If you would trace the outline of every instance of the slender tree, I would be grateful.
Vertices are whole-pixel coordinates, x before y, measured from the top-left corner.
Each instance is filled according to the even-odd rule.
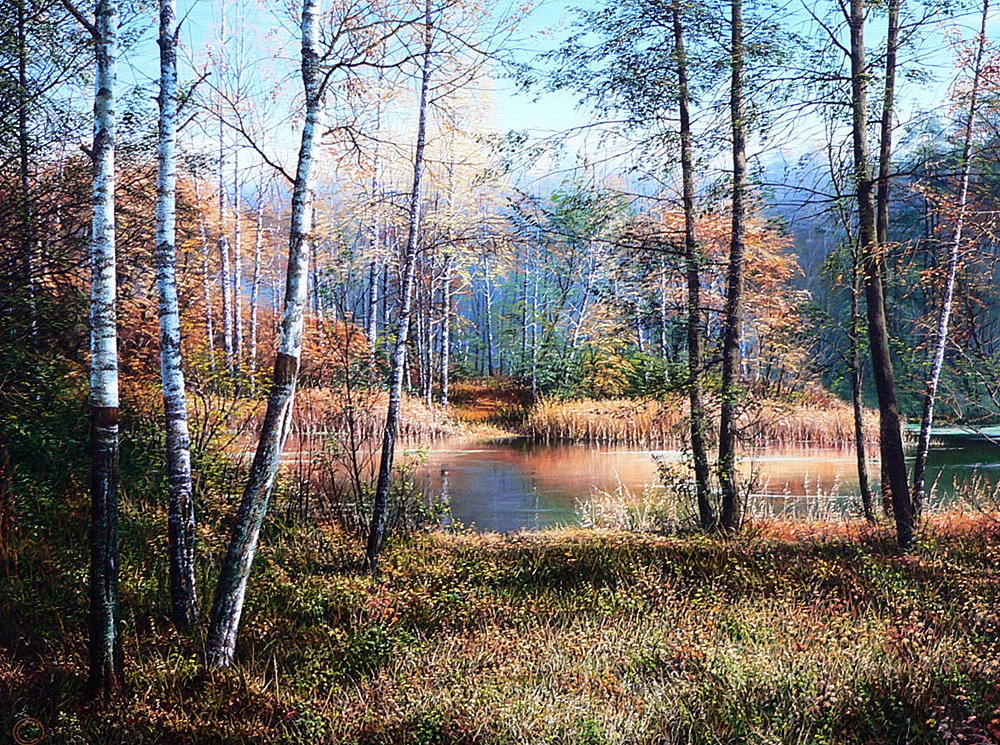
[[[702,399],[701,306],[701,258],[695,230],[696,221],[693,148],[691,126],[688,69],[684,41],[684,25],[680,0],[673,0],[672,20],[678,84],[677,91],[680,126],[682,193],[684,216],[685,267],[687,289],[687,330],[691,447],[695,476],[696,494],[700,525],[707,530],[714,527],[715,517],[710,498],[710,473],[705,436],[705,413]],[[665,334],[665,318],[661,316],[661,335]],[[661,341],[665,356],[665,341]],[[661,313],[665,306],[661,299]]]
[[[325,85],[318,46],[318,0],[303,0],[301,15],[301,73],[305,97],[305,118],[293,189],[288,261],[283,317],[280,330],[280,341],[264,421],[248,480],[232,531],[229,547],[222,565],[214,599],[206,650],[209,665],[219,668],[228,666],[233,658],[246,587],[291,417],[300,359],[307,299],[309,254],[313,238],[313,204],[316,180],[315,147]]]
[[[201,207],[199,180],[195,177],[194,182],[195,201],[198,205],[198,224],[201,252],[202,295],[203,295],[205,331],[208,348],[210,372],[214,375],[216,370],[215,351],[214,313],[212,303],[210,257],[210,249],[204,213]]]
[[[175,150],[177,131],[177,37],[176,0],[161,0],[159,33],[160,63],[158,162],[156,229],[161,370],[166,427],[166,452],[168,483],[168,530],[171,600],[173,621],[181,628],[189,628],[197,623],[197,610],[195,576],[195,519],[192,489],[191,462],[184,374],[182,368],[181,339],[176,274],[176,161]]]
[[[219,154],[218,177],[218,230],[217,245],[221,262],[221,277],[223,308],[223,347],[227,372],[231,376],[235,376],[235,370],[233,308],[234,304],[231,261],[227,223],[225,172],[223,125],[220,113],[220,119],[218,136]]]
[[[745,120],[743,91],[744,83],[744,66],[743,9],[742,0],[731,0],[731,65],[730,110],[732,133],[733,178],[732,183],[732,221],[725,311],[723,328],[722,375],[719,450],[719,473],[722,496],[721,526],[728,531],[738,530],[741,520],[741,510],[736,469],[736,421],[739,399],[740,347],[742,324],[742,300],[744,287],[747,171]]]
[[[890,214],[889,203],[891,188],[891,164],[893,133],[893,118],[895,105],[897,60],[899,41],[899,22],[902,0],[889,0],[887,11],[887,28],[882,109],[880,127],[879,152],[879,171],[876,192],[876,229],[879,246],[888,246],[888,235]]]
[[[116,65],[118,53],[118,8],[115,0],[96,0],[94,22],[89,21],[69,0],[63,0],[67,9],[88,31],[94,42],[95,60],[94,136],[92,149],[93,181],[93,209],[91,247],[90,344],[90,430],[91,476],[90,555],[89,666],[88,689],[92,696],[108,699],[120,693],[124,685],[119,606],[119,528],[118,524],[119,392],[116,314],[115,150],[116,144]]]
[[[27,0],[17,0],[16,38],[17,52],[17,131],[19,172],[21,192],[19,196],[22,239],[20,268],[28,294],[28,305],[32,343],[37,343],[36,277],[35,258],[37,238],[33,201],[31,170],[32,149],[29,128],[31,96],[27,71],[28,59]]]
[[[255,212],[255,234],[252,277],[251,283],[250,302],[249,335],[249,363],[251,387],[255,388],[257,383],[259,320],[260,291],[262,278],[261,273],[262,268],[261,264],[262,256],[264,229],[264,188],[262,183],[257,196],[257,204]]]
[[[962,148],[960,157],[959,190],[954,229],[948,247],[944,293],[934,337],[932,357],[924,394],[920,429],[913,470],[913,506],[915,514],[919,518],[924,500],[926,464],[933,421],[935,401],[946,350],[950,318],[954,301],[955,287],[969,198],[973,138],[979,98],[986,41],[986,26],[989,10],[989,0],[984,0],[973,66],[971,87],[968,96],[968,107],[962,133]]]
[[[412,309],[417,252],[421,222],[421,206],[429,91],[432,72],[432,52],[434,37],[431,0],[425,0],[424,16],[422,70],[418,109],[418,121],[414,160],[412,191],[410,197],[407,241],[402,258],[401,287],[396,333],[393,351],[388,404],[372,513],[366,545],[366,556],[369,570],[375,574],[378,569],[378,555],[385,532],[386,515],[396,439],[398,432],[402,395],[407,359],[407,346]]]
[[[859,260],[856,242],[852,242],[852,248],[850,253],[851,267],[851,300],[849,334],[849,346],[853,421],[857,470],[863,511],[867,521],[874,524],[876,520],[873,504],[873,498],[868,473],[865,435],[863,421],[862,382],[862,372],[860,346],[860,321],[859,298],[861,291],[861,278],[859,268]]]
[[[234,224],[233,243],[233,262],[231,279],[233,304],[234,362],[237,372],[241,370],[244,363],[243,298],[243,269],[242,246],[243,241],[241,199],[242,184],[239,160],[239,149],[233,153],[233,193],[232,216]]]
[[[444,258],[442,273],[442,297],[440,355],[439,361],[440,369],[440,385],[439,400],[442,407],[449,407],[450,384],[451,325],[452,309],[452,277],[454,260],[452,254],[448,253]]]
[[[866,63],[864,33],[866,11],[863,0],[851,0],[849,11],[852,106],[853,162],[859,217],[859,237],[862,260],[869,337],[874,377],[880,412],[880,447],[884,473],[889,485],[899,545],[906,548],[912,542],[914,529],[914,514],[909,492],[894,374],[889,343],[884,293],[884,259],[877,235],[875,206],[868,147],[867,112],[867,79],[869,71]]]

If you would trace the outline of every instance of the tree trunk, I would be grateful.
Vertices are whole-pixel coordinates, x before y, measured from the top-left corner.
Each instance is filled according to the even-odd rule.
[[[234,365],[238,373],[244,364],[243,349],[244,336],[243,331],[242,250],[242,227],[240,203],[241,197],[241,189],[239,163],[239,151],[235,150],[233,158],[234,192],[234,199],[232,207],[232,213],[234,224],[232,289],[234,323],[233,327],[234,339]]]
[[[224,134],[221,110],[220,115],[218,138],[219,151],[218,182],[219,193],[218,200],[218,233],[217,244],[221,261],[221,278],[223,306],[223,337],[224,353],[227,372],[232,377],[235,373],[233,338],[233,289],[231,281],[231,263],[226,220],[226,191],[224,167]]]
[[[666,363],[669,359],[667,334],[668,316],[668,310],[667,271],[665,258],[661,258],[659,296],[658,301],[659,329],[659,339],[660,357]],[[681,137],[682,147],[682,180],[686,177],[683,173],[684,169],[684,137],[682,133]],[[688,122],[688,147],[690,151],[690,126]],[[686,231],[687,216],[685,212],[685,229]],[[686,153],[690,160],[690,152]]]
[[[257,383],[257,368],[259,325],[259,309],[261,277],[261,264],[264,228],[263,224],[264,198],[263,187],[258,197],[258,202],[256,212],[253,269],[250,298],[249,341],[250,348],[249,355],[249,361],[251,386],[255,391]]]
[[[184,375],[182,365],[180,321],[176,275],[176,160],[175,151],[177,128],[176,0],[160,0],[159,40],[161,71],[160,77],[156,240],[157,244],[157,280],[159,295],[160,353],[166,430],[166,453],[168,484],[168,533],[172,619],[180,629],[191,629],[198,619],[195,577],[195,517],[192,489],[191,462]]]
[[[495,345],[493,323],[493,292],[492,283],[490,275],[490,263],[489,256],[485,254],[483,267],[484,277],[485,305],[486,303],[485,316],[486,349],[487,371],[488,377],[493,377],[495,373],[494,356],[494,347]]]
[[[36,278],[35,272],[36,231],[31,180],[31,153],[29,129],[29,105],[30,99],[27,74],[27,65],[28,61],[26,0],[17,0],[17,39],[18,73],[17,127],[20,188],[20,208],[22,223],[22,251],[20,272],[23,276],[24,286],[27,290],[28,310],[32,345],[37,344]]]
[[[373,574],[378,572],[378,555],[385,532],[386,514],[396,439],[398,432],[404,374],[407,360],[407,345],[411,316],[416,258],[421,220],[421,204],[427,122],[428,96],[430,87],[433,32],[430,0],[426,0],[424,12],[424,48],[416,143],[414,157],[414,173],[409,212],[408,238],[403,257],[399,311],[396,337],[393,350],[389,397],[371,521],[366,546],[366,556],[368,567]]]
[[[423,338],[421,342],[422,350],[422,363],[424,370],[422,374],[424,404],[429,408],[433,402],[433,327],[432,308],[435,291],[435,284],[433,274],[435,262],[433,256],[427,258],[426,264],[429,268],[429,279],[425,288],[421,322]]]
[[[253,463],[232,532],[229,547],[220,571],[206,647],[206,655],[210,666],[218,668],[229,666],[233,658],[239,623],[251,567],[291,418],[302,344],[308,285],[308,263],[313,234],[313,205],[316,177],[314,152],[321,111],[323,88],[318,45],[318,0],[303,0],[301,23],[301,71],[305,95],[306,113],[293,191],[284,313],[281,324],[280,341],[266,413]]]
[[[859,209],[859,235],[862,257],[868,326],[874,376],[880,411],[880,445],[883,469],[890,490],[899,545],[907,548],[913,539],[914,517],[908,486],[895,382],[890,351],[884,295],[884,264],[877,234],[876,215],[867,140],[867,66],[865,60],[864,37],[865,8],[863,0],[851,0],[850,10],[853,140],[855,182]]]
[[[951,313],[967,208],[971,165],[971,151],[986,42],[986,26],[989,10],[989,0],[984,0],[977,46],[966,120],[963,133],[958,208],[954,232],[949,245],[944,295],[935,335],[933,354],[924,397],[919,437],[915,458],[913,476],[913,508],[917,519],[921,514],[925,493],[925,472],[937,390],[944,361]]]
[[[537,402],[539,394],[538,385],[539,331],[538,327],[539,285],[538,247],[536,247],[533,259],[531,313],[531,342],[530,346],[531,358],[531,371],[530,376],[532,399],[533,403]]]
[[[672,11],[676,61],[678,76],[678,101],[680,121],[682,183],[685,232],[685,254],[687,289],[687,331],[691,446],[696,485],[696,495],[700,524],[703,529],[712,529],[715,525],[715,517],[711,502],[709,462],[705,440],[705,414],[702,399],[701,376],[702,372],[701,343],[700,277],[701,257],[696,238],[695,225],[695,188],[687,63],[683,35],[683,28],[680,1],[674,0]]]
[[[115,71],[118,49],[117,26],[117,7],[114,0],[96,0],[94,29],[96,64],[94,105],[92,267],[90,318],[91,451],[90,598],[89,689],[92,695],[107,699],[120,692],[124,683],[119,611],[118,463],[119,411],[119,392],[116,323],[116,267],[114,178],[116,121],[115,106]]]
[[[205,329],[208,349],[210,372],[214,375],[216,369],[214,327],[214,316],[211,292],[210,254],[208,236],[201,204],[199,189],[199,181],[195,177],[194,184],[195,200],[198,204],[198,224],[201,247],[201,260],[204,311],[205,319]]]
[[[369,264],[368,276],[367,321],[367,335],[370,347],[370,356],[372,364],[374,364],[377,349],[379,310],[379,274],[377,261],[374,257]],[[377,226],[373,232],[377,234]]]
[[[449,405],[450,383],[451,322],[452,308],[451,288],[453,257],[449,254],[445,256],[443,271],[442,286],[441,347],[439,365],[440,363],[440,405],[446,409]]]
[[[883,103],[880,126],[879,175],[876,193],[876,232],[879,245],[884,247],[888,244],[889,208],[894,101],[895,95],[896,62],[898,47],[899,19],[902,0],[888,0],[888,10]]]
[[[732,0],[731,31],[731,60],[732,74],[730,96],[732,128],[733,175],[732,198],[732,221],[722,355],[722,378],[718,469],[722,494],[722,508],[721,523],[724,530],[735,531],[740,528],[742,507],[739,496],[735,452],[737,405],[739,401],[740,349],[742,322],[742,299],[744,283],[747,162],[745,150],[745,129],[743,91],[744,55],[742,0]]]
[[[856,250],[851,250],[851,295],[850,352],[852,402],[857,468],[863,511],[866,519],[873,525],[876,521],[873,504],[873,499],[868,474],[865,436],[863,422],[862,383],[862,369],[860,360],[859,319],[859,306],[860,282],[859,263]]]

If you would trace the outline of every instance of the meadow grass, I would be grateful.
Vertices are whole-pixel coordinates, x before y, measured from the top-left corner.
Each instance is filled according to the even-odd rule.
[[[105,710],[84,702],[86,583],[85,501],[79,498],[48,507],[47,530],[9,535],[0,552],[0,742],[26,716],[43,723],[46,743],[414,743],[987,743],[1000,739],[1000,524],[988,515],[936,515],[929,520],[913,553],[899,554],[888,531],[856,523],[757,522],[736,540],[685,533],[671,536],[579,529],[509,535],[421,533],[389,543],[379,579],[362,573],[360,545],[333,527],[272,517],[266,525],[247,600],[235,666],[223,673],[203,670],[200,639],[181,639],[166,620],[165,515],[158,505],[127,496],[123,512],[123,627],[129,695]],[[230,504],[206,505],[199,536],[202,604],[206,610]]]

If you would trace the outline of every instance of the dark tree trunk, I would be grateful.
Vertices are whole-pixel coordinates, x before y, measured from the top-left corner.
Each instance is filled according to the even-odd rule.
[[[744,53],[742,0],[731,0],[731,58],[732,74],[730,96],[732,127],[733,179],[732,192],[732,223],[723,336],[722,363],[722,380],[719,449],[719,473],[722,496],[721,524],[725,530],[736,531],[740,528],[742,513],[736,469],[736,429],[737,407],[740,397],[740,347],[742,324],[742,300],[744,283],[747,168],[743,93]]]
[[[705,440],[705,413],[702,399],[701,372],[702,363],[701,342],[700,280],[701,258],[695,231],[695,188],[687,63],[683,35],[683,18],[679,0],[675,0],[673,6],[673,24],[676,62],[678,75],[678,99],[680,120],[681,158],[685,231],[685,255],[687,290],[687,330],[691,447],[696,486],[696,495],[700,526],[705,529],[715,528],[715,516],[711,502],[709,462]]]
[[[880,440],[883,472],[888,483],[899,544],[905,548],[912,542],[914,530],[914,514],[909,492],[895,382],[890,349],[884,295],[884,264],[877,236],[875,207],[867,141],[867,103],[866,80],[868,71],[865,59],[864,36],[865,10],[863,0],[851,0],[850,15],[854,173],[859,211],[859,233],[867,311],[868,327],[874,377],[880,412]]]
[[[851,255],[851,294],[850,349],[852,400],[857,468],[863,511],[866,519],[873,525],[876,521],[873,504],[873,499],[868,474],[865,436],[863,422],[862,383],[862,370],[860,358],[859,297],[861,291],[857,252],[852,248]]]

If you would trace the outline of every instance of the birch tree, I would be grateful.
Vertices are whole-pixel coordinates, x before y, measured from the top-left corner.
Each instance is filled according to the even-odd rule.
[[[195,518],[192,490],[191,461],[184,374],[182,368],[181,337],[176,274],[176,185],[177,91],[177,37],[176,0],[161,0],[159,11],[160,86],[158,100],[160,112],[159,119],[156,228],[161,370],[166,430],[166,453],[168,484],[168,534],[172,617],[178,627],[186,629],[197,624],[197,607],[195,577]]]
[[[115,0],[96,0],[93,22],[89,20],[68,0],[63,0],[67,9],[88,31],[94,42],[95,62],[94,134],[91,154],[93,179],[92,190],[93,209],[90,251],[91,267],[90,318],[90,401],[91,509],[89,531],[90,557],[89,580],[89,662],[88,689],[91,695],[106,699],[116,696],[124,687],[119,605],[119,527],[118,523],[119,391],[116,315],[115,155],[116,135],[116,65],[118,53],[118,8]]]
[[[984,0],[976,46],[966,117],[962,130],[962,148],[960,157],[959,190],[954,229],[948,247],[944,293],[937,325],[935,330],[932,357],[924,394],[920,429],[913,470],[913,507],[915,515],[919,518],[924,498],[926,464],[933,421],[935,401],[946,351],[950,318],[954,299],[956,281],[968,205],[974,130],[979,98],[986,42],[986,26],[989,10],[989,0]]]
[[[315,148],[326,78],[321,70],[318,22],[319,0],[303,0],[301,15],[301,74],[305,98],[305,117],[293,190],[287,275],[280,339],[266,411],[257,448],[216,588],[206,650],[209,665],[216,668],[227,667],[232,661],[251,567],[291,418],[303,338],[304,316],[307,308],[308,264],[313,236],[313,203],[316,183]]]
[[[401,287],[396,333],[392,354],[388,404],[371,519],[366,546],[366,560],[372,573],[378,572],[377,558],[385,531],[386,515],[396,441],[398,430],[407,357],[407,346],[412,308],[414,284],[421,217],[422,184],[426,143],[428,100],[432,69],[432,53],[434,38],[431,0],[425,0],[423,38],[423,47],[416,141],[414,156],[412,190],[410,196],[407,241],[402,258]]]

